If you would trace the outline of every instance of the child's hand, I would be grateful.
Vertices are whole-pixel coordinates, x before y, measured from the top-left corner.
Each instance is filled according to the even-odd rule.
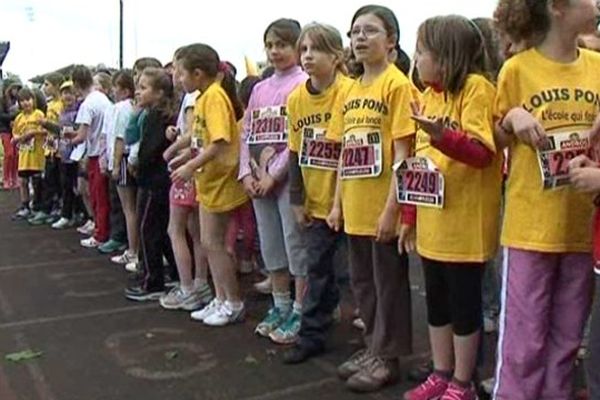
[[[533,117],[530,113],[519,107],[517,107],[510,110],[505,117],[505,121],[504,124],[509,124],[511,130],[519,140],[528,145],[535,148],[543,148],[546,144],[548,139],[544,129],[537,119]]]
[[[178,155],[170,160],[168,164],[168,168],[171,172],[172,171],[178,168],[182,165],[186,163],[191,157],[191,152],[188,148],[187,150],[183,151]]]
[[[311,226],[313,221],[312,220],[311,216],[307,213],[305,208],[302,206],[292,205],[292,210],[295,216],[295,218],[299,226],[303,228],[306,228]]]
[[[170,141],[174,141],[177,137],[179,133],[179,129],[177,127],[173,126],[168,126],[165,133],[166,134],[166,138]]]
[[[190,180],[193,176],[194,171],[190,168],[189,164],[184,164],[171,173],[171,178],[172,182],[182,184]]]
[[[276,184],[276,182],[274,178],[269,174],[268,173],[264,173],[261,178],[258,182],[258,194],[260,197],[264,197],[268,195],[274,188]]]
[[[431,120],[423,115],[425,108],[420,106],[417,102],[411,102],[412,118],[417,124],[417,126],[430,136],[432,140],[437,141],[441,139],[443,135],[444,126],[440,117],[435,120]]]
[[[588,193],[596,192],[600,192],[600,169],[593,167],[583,167],[570,170],[569,174],[570,180],[572,184],[577,190]]]
[[[330,229],[334,230],[336,232],[340,232],[342,228],[343,224],[343,222],[342,209],[338,206],[334,206],[330,212],[326,219],[326,221]]]
[[[376,237],[376,241],[382,243],[388,243],[393,240],[396,234],[396,227],[398,218],[392,211],[387,208],[383,210],[383,211],[378,220],[377,230]]]
[[[577,168],[590,167],[598,167],[598,163],[595,162],[591,160],[588,156],[584,155],[580,155],[572,159],[569,163],[569,170],[572,170]]]
[[[116,166],[115,166],[112,172],[112,173],[111,177],[113,181],[118,182],[120,178],[120,167]]]
[[[242,183],[246,192],[249,196],[253,198],[258,197],[258,183],[256,179],[250,174],[249,174],[242,179]]]
[[[413,252],[416,248],[416,234],[415,225],[401,224],[399,236],[398,241],[398,250],[399,254],[403,254],[404,252],[409,253]]]

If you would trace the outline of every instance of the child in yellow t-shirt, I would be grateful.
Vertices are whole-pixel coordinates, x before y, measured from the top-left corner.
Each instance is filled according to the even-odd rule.
[[[45,164],[43,180],[43,184],[42,203],[37,213],[27,221],[32,225],[40,225],[46,223],[54,223],[59,217],[50,214],[53,210],[57,210],[60,202],[61,187],[60,182],[60,160],[58,156],[58,142],[59,138],[56,135],[48,134],[43,144],[45,159]],[[48,99],[45,121],[55,124],[57,124],[64,107],[63,103],[60,96],[60,87],[64,80],[64,75],[55,72],[47,75],[43,84],[42,89]]]
[[[355,13],[349,34],[353,56],[361,74],[333,111],[332,119],[328,127],[327,138],[342,143],[335,200],[327,220],[334,230],[341,230],[342,223],[348,236],[350,272],[353,290],[366,331],[366,349],[360,351],[339,367],[339,375],[347,381],[347,388],[357,391],[376,391],[398,379],[398,357],[411,353],[412,335],[408,258],[406,254],[399,255],[396,247],[398,224],[401,206],[396,202],[395,190],[396,186],[392,166],[397,161],[409,157],[415,127],[409,110],[414,94],[411,82],[390,60],[398,50],[399,28],[397,19],[390,9],[380,6],[364,6]]]
[[[184,88],[188,93],[199,89],[201,94],[196,101],[194,111],[195,119],[193,129],[192,147],[199,150],[193,158],[175,170],[170,177],[174,183],[182,183],[194,178],[200,210],[201,241],[206,252],[216,291],[216,299],[200,311],[192,313],[192,318],[201,320],[208,326],[221,326],[237,322],[243,319],[245,310],[240,291],[233,259],[226,249],[226,232],[232,211],[248,200],[242,186],[237,180],[239,161],[239,134],[236,121],[242,117],[243,109],[236,95],[235,80],[227,65],[219,60],[219,56],[214,49],[204,44],[194,44],[181,49],[176,56],[176,66]]]
[[[500,0],[495,15],[499,28],[517,42],[535,43],[532,47],[515,55],[505,63],[500,73],[496,101],[496,144],[509,149],[510,165],[507,182],[504,220],[501,241],[504,247],[503,300],[500,322],[502,327],[498,347],[498,364],[494,399],[566,399],[572,396],[572,379],[576,356],[590,308],[593,279],[592,239],[590,233],[590,223],[593,211],[593,196],[578,192],[570,183],[568,160],[589,151],[590,129],[598,115],[600,84],[596,72],[600,67],[600,54],[578,48],[578,35],[596,32],[597,19],[600,13],[594,0],[541,2]],[[515,12],[526,17],[514,19]]]
[[[12,142],[17,144],[19,150],[18,171],[18,175],[20,179],[20,194],[22,205],[20,209],[16,212],[15,217],[20,219],[25,218],[31,215],[29,189],[29,183],[31,182],[34,190],[33,209],[36,210],[41,206],[42,175],[45,161],[44,156],[43,143],[46,133],[41,125],[44,115],[42,111],[35,109],[35,98],[33,93],[29,88],[24,88],[19,91],[18,96],[19,105],[22,111],[16,118],[13,127],[13,137]]]
[[[327,330],[331,324],[333,312],[339,301],[339,292],[336,281],[333,257],[337,247],[345,238],[343,234],[328,227],[326,220],[334,200],[337,172],[341,148],[341,143],[325,139],[327,127],[331,119],[331,111],[340,97],[344,97],[354,81],[345,76],[342,40],[338,31],[331,26],[313,23],[304,27],[298,40],[298,53],[304,71],[309,74],[309,80],[304,84],[297,86],[288,97],[287,106],[290,158],[288,163],[290,180],[290,202],[298,223],[303,230],[307,255],[308,285],[305,301],[310,306],[303,311],[298,339],[295,346],[283,355],[286,363],[297,363],[324,351]],[[284,329],[277,329],[269,335],[275,343],[288,344]]]
[[[494,85],[486,78],[485,43],[479,28],[469,19],[459,16],[429,18],[419,27],[417,45],[417,66],[420,78],[428,86],[421,98],[421,106],[414,104],[413,115],[418,127],[416,141],[415,157],[404,161],[398,170],[398,194],[400,202],[417,205],[417,250],[422,259],[426,287],[429,331],[435,372],[421,385],[405,393],[405,400],[440,399],[477,399],[477,394],[472,379],[476,363],[482,318],[482,277],[486,262],[496,255],[500,205],[502,156],[497,156],[494,142],[492,113],[495,93]],[[400,247],[402,251],[405,236],[400,236]]]

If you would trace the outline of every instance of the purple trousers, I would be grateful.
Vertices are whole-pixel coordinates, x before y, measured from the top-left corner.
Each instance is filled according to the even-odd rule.
[[[590,253],[545,253],[504,248],[502,304],[496,373],[496,384],[492,398],[500,400],[569,400],[572,393],[572,379],[577,351],[583,335],[583,329],[590,311],[593,283],[593,261]]]

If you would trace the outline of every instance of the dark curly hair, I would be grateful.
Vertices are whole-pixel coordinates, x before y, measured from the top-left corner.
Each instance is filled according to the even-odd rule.
[[[502,32],[508,35],[512,40],[517,42],[524,41],[531,43],[536,43],[544,39],[550,27],[551,23],[547,0],[499,0],[498,4],[494,13],[494,18],[497,28]],[[567,2],[570,0],[555,0],[555,2]]]

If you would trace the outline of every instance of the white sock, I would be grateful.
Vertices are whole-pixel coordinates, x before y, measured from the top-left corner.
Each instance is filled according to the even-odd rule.
[[[302,314],[302,304],[301,304],[296,301],[294,301],[292,306],[293,312],[297,313],[298,314]]]
[[[291,294],[288,290],[288,292],[280,292],[282,293],[274,292],[272,293],[274,305],[277,308],[283,313],[285,314],[289,312],[292,306]]]
[[[234,302],[226,301],[225,304],[233,311],[240,311],[243,307],[243,302]]]

